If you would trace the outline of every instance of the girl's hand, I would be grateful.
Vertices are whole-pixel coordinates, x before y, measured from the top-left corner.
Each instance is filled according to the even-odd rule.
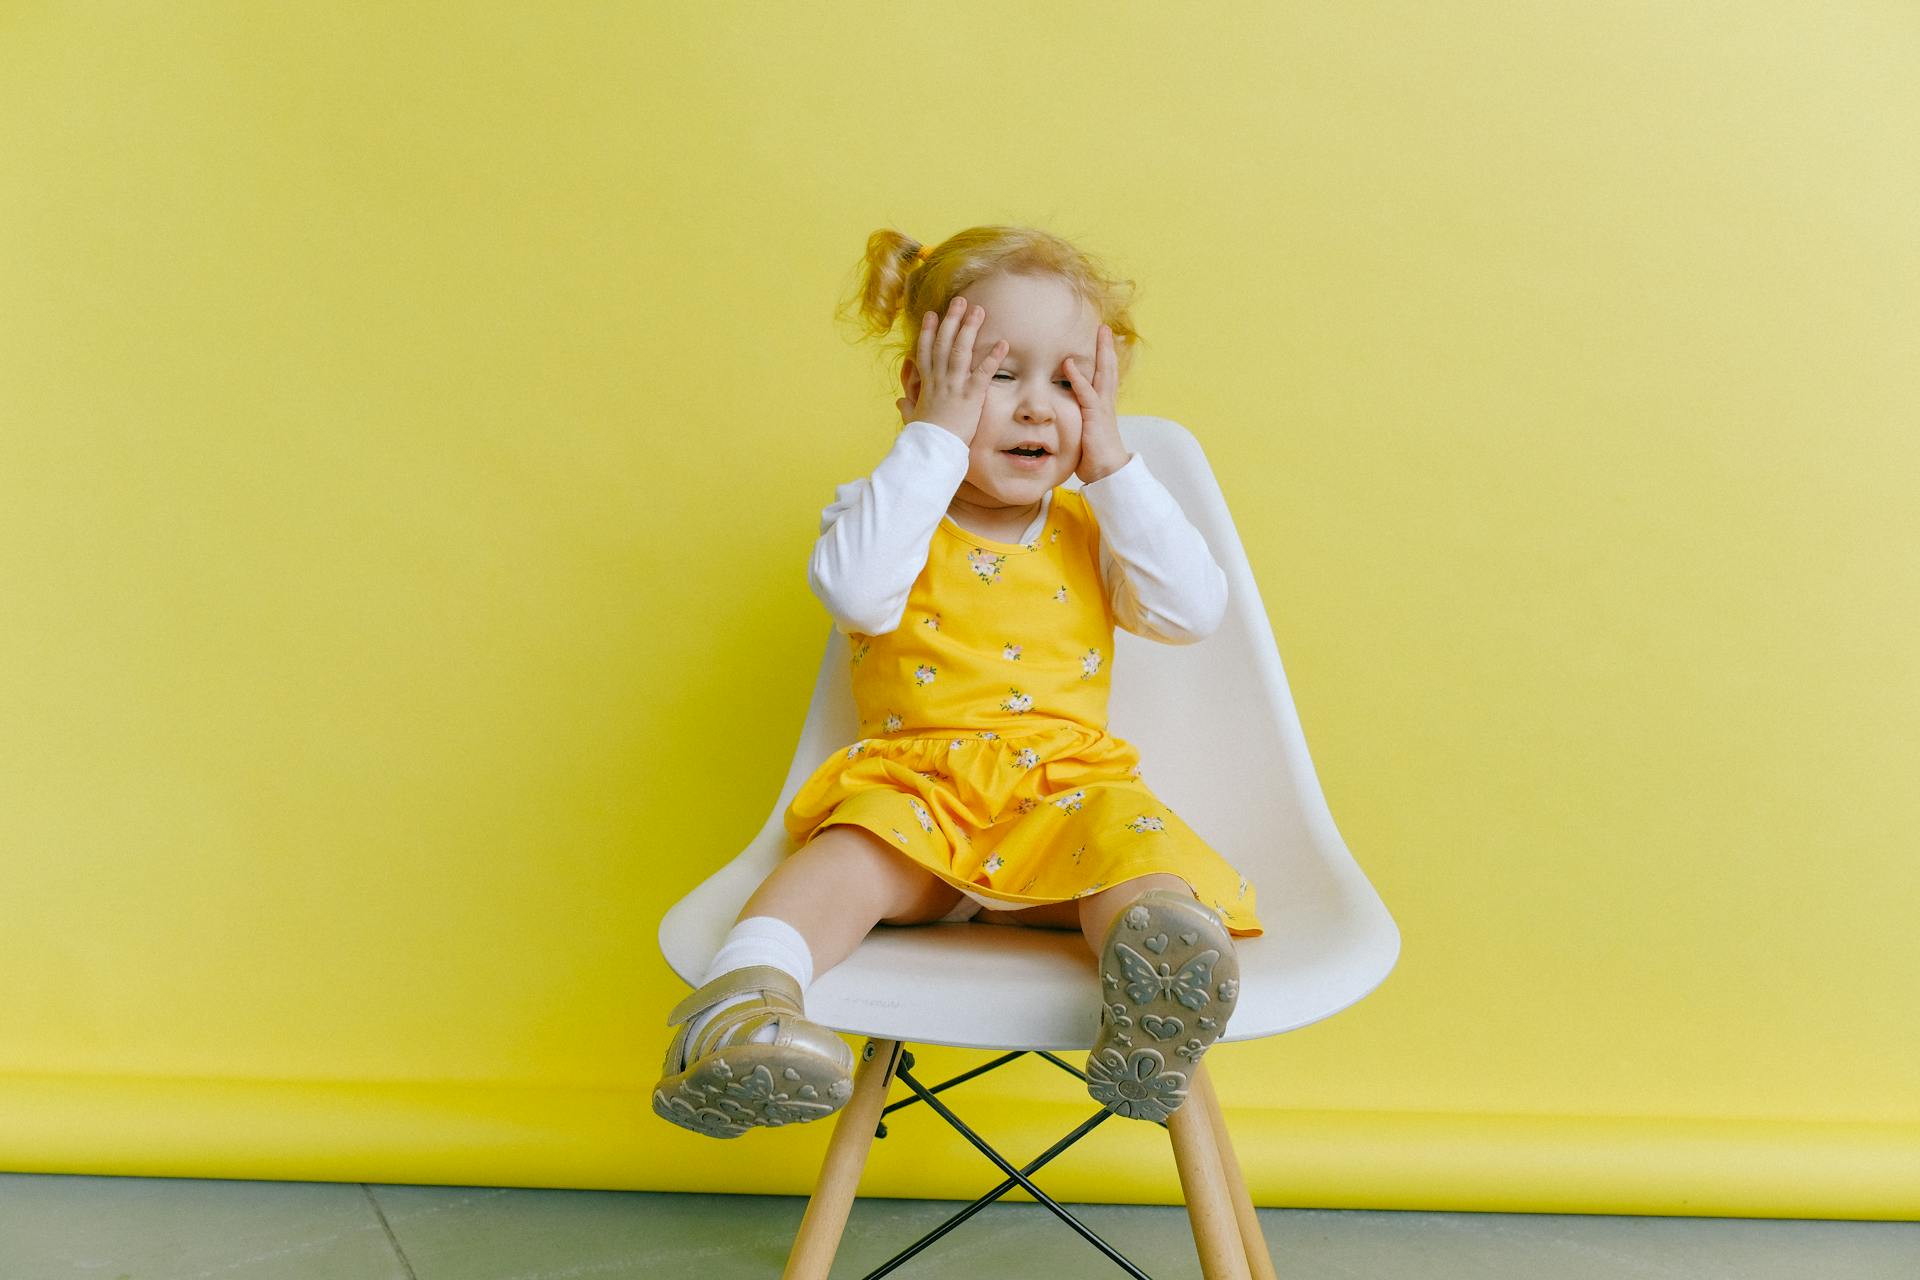
[[[940,425],[969,445],[978,430],[987,390],[1007,348],[1005,340],[997,341],[985,360],[975,367],[973,363],[973,341],[986,312],[976,305],[970,310],[964,298],[957,295],[935,329],[936,312],[927,312],[923,319],[917,342],[916,367],[920,375],[917,401],[911,404],[904,398],[896,402],[904,422],[920,420]]]
[[[1065,369],[1081,408],[1082,421],[1079,462],[1074,473],[1086,484],[1100,479],[1125,465],[1132,457],[1122,442],[1117,427],[1116,401],[1118,378],[1118,364],[1113,345],[1111,328],[1103,324],[1098,327],[1094,367],[1091,383],[1074,364],[1070,356],[1065,362]]]

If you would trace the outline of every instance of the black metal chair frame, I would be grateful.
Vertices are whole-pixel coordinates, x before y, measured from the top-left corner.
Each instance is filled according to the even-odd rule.
[[[1017,1186],[1022,1188],[1135,1280],[1153,1280],[1150,1276],[1030,1180],[1031,1176],[1115,1114],[1104,1107],[1019,1170],[935,1096],[1005,1065],[1032,1052],[1086,1084],[1085,1073],[1046,1050],[1014,1050],[929,1088],[913,1076],[914,1055],[902,1045],[893,1074],[915,1095],[886,1105],[875,1134],[877,1140],[889,1136],[884,1116],[922,1102],[972,1144],[1007,1176],[999,1184],[871,1272],[863,1280],[873,1280],[888,1275]]]

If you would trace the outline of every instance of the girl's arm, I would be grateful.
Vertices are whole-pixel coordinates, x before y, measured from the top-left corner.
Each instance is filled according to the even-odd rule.
[[[822,512],[821,532],[809,559],[808,584],[845,634],[883,635],[899,626],[912,586],[925,565],[933,535],[967,473],[971,450],[951,430],[918,419],[903,426],[890,451],[870,475],[837,487],[834,501]]]
[[[1125,465],[1098,480],[1083,484],[1082,489],[1099,525],[1101,569],[1117,625],[1133,633],[1168,644],[1188,644],[1207,638],[1224,620],[1228,594],[1226,575],[1213,558],[1204,538],[1187,518],[1175,498],[1150,472],[1137,453]]]

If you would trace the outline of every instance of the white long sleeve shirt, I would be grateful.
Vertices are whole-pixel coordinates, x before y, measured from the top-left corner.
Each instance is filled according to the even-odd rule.
[[[931,540],[969,468],[970,447],[950,431],[930,422],[915,421],[903,427],[890,451],[869,475],[836,487],[835,500],[822,511],[821,532],[809,560],[809,585],[844,633],[885,634],[899,626],[912,587],[927,562]],[[1117,625],[1132,633],[1168,644],[1190,644],[1212,634],[1224,617],[1227,601],[1226,576],[1174,497],[1147,469],[1144,459],[1135,453],[1123,467],[1081,487],[1099,525],[1101,575]],[[1049,491],[1031,525],[1017,542],[1038,537],[1051,510]]]

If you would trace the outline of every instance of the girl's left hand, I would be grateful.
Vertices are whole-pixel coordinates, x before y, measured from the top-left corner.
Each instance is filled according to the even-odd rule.
[[[1118,367],[1110,328],[1103,323],[1097,330],[1095,365],[1090,382],[1069,356],[1064,366],[1081,409],[1080,459],[1074,473],[1086,484],[1113,473],[1132,459],[1118,433],[1116,404]]]

